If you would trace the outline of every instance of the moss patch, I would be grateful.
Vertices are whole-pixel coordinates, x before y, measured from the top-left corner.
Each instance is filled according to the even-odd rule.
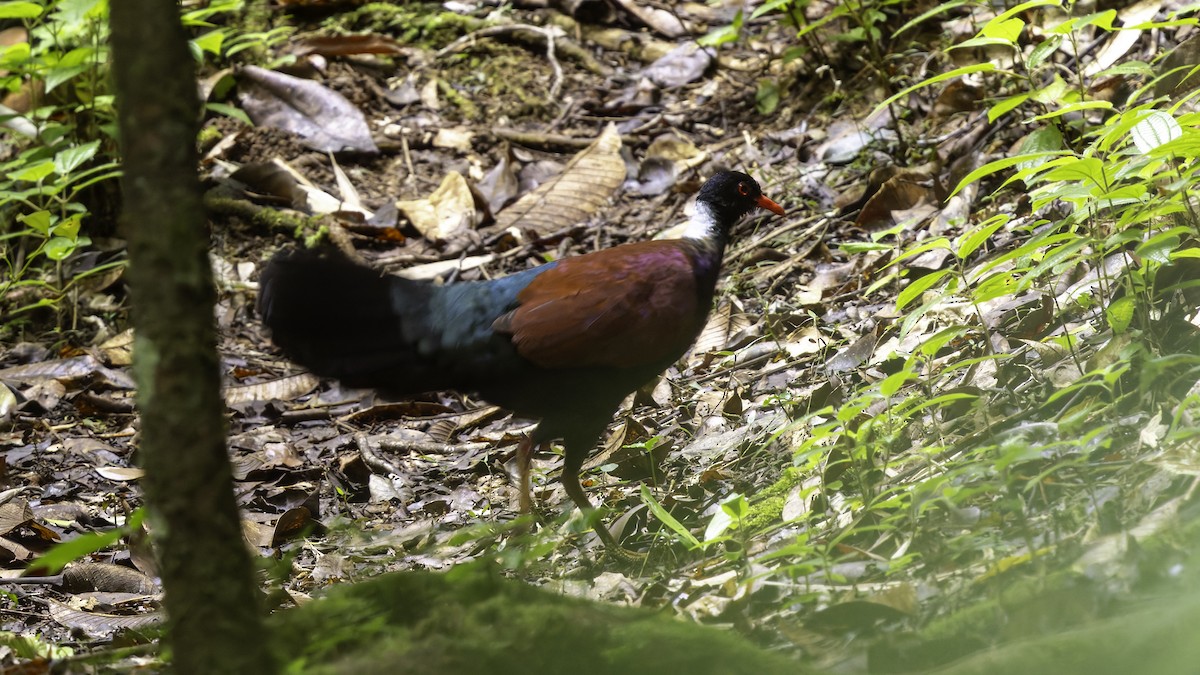
[[[643,610],[609,606],[548,593],[515,581],[501,578],[495,568],[482,565],[461,565],[447,574],[417,573],[388,574],[358,585],[333,588],[326,598],[274,617],[275,650],[292,672],[335,673],[495,673],[499,674],[564,673],[631,675],[683,672],[695,675],[803,673],[797,663],[756,648],[730,632],[699,626]]]

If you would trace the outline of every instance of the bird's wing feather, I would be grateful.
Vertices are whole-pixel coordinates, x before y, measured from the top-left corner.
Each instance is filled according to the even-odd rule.
[[[635,368],[678,358],[686,351],[702,326],[707,307],[700,309],[692,260],[675,242],[655,241],[623,246],[565,260],[533,279],[518,295],[519,307],[495,321],[494,330],[511,335],[519,355],[544,368],[618,367]]]

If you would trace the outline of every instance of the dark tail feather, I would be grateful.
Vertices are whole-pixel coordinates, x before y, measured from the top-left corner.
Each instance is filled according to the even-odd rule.
[[[319,375],[336,378],[351,386],[376,387],[399,393],[416,393],[441,387],[438,377],[418,355],[417,339],[435,327],[418,325],[431,320],[427,309],[435,287],[430,284],[386,275],[354,263],[336,253],[297,250],[278,253],[261,274],[258,311],[276,343],[290,359]]]

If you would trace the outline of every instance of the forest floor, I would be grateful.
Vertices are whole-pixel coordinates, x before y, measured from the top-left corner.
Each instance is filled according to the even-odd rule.
[[[900,260],[900,252],[939,237],[956,238],[998,213],[1030,215],[1028,195],[990,180],[950,194],[964,175],[1011,150],[1027,132],[1019,121],[987,121],[984,86],[965,78],[916,91],[880,109],[891,92],[859,41],[802,39],[776,13],[744,22],[737,40],[703,49],[693,37],[735,22],[731,3],[617,12],[586,23],[547,9],[466,8],[461,14],[419,2],[271,17],[296,31],[256,55],[269,70],[203,68],[203,90],[217,111],[240,110],[257,124],[210,112],[202,136],[231,451],[247,543],[262,556],[278,606],[303,602],[328,587],[402,570],[444,570],[469,560],[495,560],[520,579],[572,596],[656,609],[729,629],[814,667],[849,672],[900,672],[938,666],[982,649],[1103,618],[1134,589],[1158,587],[1190,549],[1186,537],[1147,549],[1145,543],[1186,524],[1197,465],[1186,437],[1166,442],[1170,411],[1160,399],[1120,397],[1101,414],[1065,392],[1123,339],[1101,340],[1104,320],[1056,305],[1095,274],[1085,263],[1064,271],[1051,285],[981,303],[897,301],[915,281],[960,263],[935,248]],[[557,480],[560,455],[535,458],[535,494],[541,517],[529,533],[518,529],[513,454],[533,423],[454,391],[397,401],[314,377],[277,355],[254,310],[259,270],[277,250],[322,238],[380,270],[445,281],[496,277],[569,255],[672,234],[699,183],[722,167],[748,171],[789,215],[750,217],[735,230],[708,325],[692,353],[623,405],[585,469],[584,488],[627,547],[651,554],[643,564],[617,564],[579,520]],[[0,379],[16,396],[0,441],[5,450],[0,552],[15,572],[58,540],[122,524],[139,499],[129,317],[120,269],[87,286],[72,306],[65,330],[45,334],[29,328],[0,354]],[[93,557],[147,575],[101,600],[62,586],[19,587],[9,599],[3,629],[61,648],[96,649],[150,620],[153,559],[137,538]],[[916,26],[915,43],[973,34],[981,17],[964,10]],[[931,344],[927,380],[879,388],[908,357]],[[1046,343],[1069,324],[1099,326],[1081,357]],[[1144,62],[1188,36],[1186,27],[1124,47]],[[985,246],[988,257],[1021,245],[1023,233],[1001,230]],[[926,53],[887,66],[919,77]],[[95,237],[97,260],[121,250],[120,239]],[[981,321],[984,337],[946,331]],[[11,645],[5,664],[22,660]]]

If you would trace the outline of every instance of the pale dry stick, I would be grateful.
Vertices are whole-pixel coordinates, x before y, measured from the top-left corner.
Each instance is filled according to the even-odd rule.
[[[402,130],[400,139],[405,163],[408,173],[406,180],[408,180],[415,176],[415,171],[411,156],[409,145],[407,139],[407,132]]]
[[[555,29],[551,27],[546,27],[541,29],[547,42],[547,57],[554,71],[554,77],[549,95],[550,100],[556,100],[561,87],[563,78],[563,71],[555,55],[555,37],[553,33]]]

